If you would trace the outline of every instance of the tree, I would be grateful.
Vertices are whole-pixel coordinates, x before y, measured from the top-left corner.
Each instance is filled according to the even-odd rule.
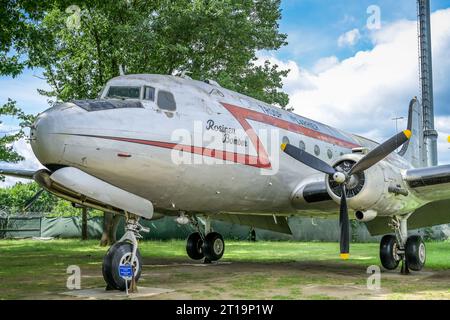
[[[26,183],[21,183],[19,182],[13,186],[5,188],[0,188],[0,208],[8,208],[8,211],[13,212],[22,212],[27,203],[41,188],[36,182]],[[74,206],[69,202],[59,198],[47,192],[43,192],[37,200],[32,205],[28,210],[36,212],[43,212],[51,216],[63,216],[68,217],[80,214],[80,209]],[[89,213],[92,216],[97,216],[101,214],[99,210],[90,210]]]
[[[30,0],[10,0],[5,2],[8,13],[16,18],[0,21],[0,26],[5,25],[1,35],[7,45],[0,46],[0,59],[15,51],[9,60],[9,66],[0,70],[13,75],[26,67],[40,67],[44,69],[44,76],[51,87],[50,91],[39,91],[44,95],[62,101],[77,99],[95,98],[108,79],[119,75],[119,66],[125,66],[127,73],[146,73],[169,74],[184,72],[197,80],[214,79],[225,87],[284,108],[288,103],[288,97],[282,90],[282,79],[289,72],[265,61],[262,65],[257,63],[257,52],[264,50],[276,50],[286,44],[286,35],[279,32],[278,21],[281,17],[280,0],[158,0],[154,1],[134,0],[51,0],[39,4]],[[114,226],[106,226],[104,236],[108,238],[108,230],[114,230]],[[116,221],[112,217],[105,216],[105,221]]]
[[[33,117],[24,113],[21,109],[16,106],[16,102],[9,99],[7,100],[9,101],[0,107],[0,117],[11,117],[20,121],[18,130],[13,130],[9,132],[5,132],[0,138],[0,161],[11,162],[15,163],[16,162],[23,160],[23,157],[16,152],[13,147],[13,143],[20,139],[25,135],[23,129],[27,126],[29,126],[33,119]],[[0,180],[4,182],[4,177],[0,175]],[[0,125],[3,123],[0,119]]]
[[[120,220],[120,216],[116,214],[108,213],[104,212],[103,227],[103,232],[101,237],[100,244],[102,246],[109,246],[115,243],[116,241],[116,236],[118,227]]]
[[[60,6],[54,5],[46,14],[39,25],[34,26],[34,41],[27,43],[28,65],[45,68],[44,76],[52,87],[51,91],[41,93],[61,100],[95,98],[108,79],[119,75],[119,66],[124,65],[128,73],[148,73],[169,74],[185,71],[194,79],[215,79],[225,87],[283,107],[288,103],[288,96],[281,91],[283,78],[288,73],[267,61],[261,66],[255,64],[258,50],[275,50],[286,44],[286,35],[279,33],[277,21],[281,18],[280,1],[268,0],[219,0],[139,1],[111,0],[89,2],[79,1],[80,10],[68,15]],[[79,24],[68,24],[74,16],[79,14]]]

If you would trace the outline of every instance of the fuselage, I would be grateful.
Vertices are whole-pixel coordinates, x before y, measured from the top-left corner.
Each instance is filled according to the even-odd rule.
[[[40,162],[51,170],[64,166],[73,166],[113,185],[151,201],[157,210],[208,213],[231,212],[235,213],[288,214],[309,214],[308,211],[293,205],[293,191],[305,180],[324,180],[324,175],[296,161],[280,152],[280,145],[287,142],[300,147],[331,164],[358,147],[373,148],[375,142],[331,127],[223,88],[217,85],[178,77],[155,75],[127,75],[110,80],[101,94],[99,102],[91,101],[77,101],[60,104],[39,115],[31,131],[31,142],[33,150]],[[397,155],[391,155],[393,161],[401,161]],[[328,213],[336,213],[335,208]]]

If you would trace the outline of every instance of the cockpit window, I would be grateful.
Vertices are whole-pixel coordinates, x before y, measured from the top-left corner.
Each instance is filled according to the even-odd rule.
[[[133,108],[144,108],[140,101],[133,101],[111,100],[75,100],[71,103],[73,103],[89,112],[94,111],[98,111],[114,109]]]
[[[158,99],[157,103],[159,108],[162,109],[170,111],[175,111],[176,109],[176,103],[173,94],[167,91],[159,91],[158,94]]]
[[[145,86],[144,89],[144,94],[143,99],[146,100],[154,101],[155,97],[155,88],[147,86]]]
[[[109,88],[108,93],[106,97],[112,99],[140,99],[140,95],[141,87],[118,86],[112,86],[110,87]]]

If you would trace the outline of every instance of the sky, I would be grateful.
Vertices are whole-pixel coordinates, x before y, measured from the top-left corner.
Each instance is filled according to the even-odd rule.
[[[292,71],[284,81],[284,90],[290,95],[290,106],[299,114],[353,133],[360,134],[382,142],[396,132],[394,117],[407,117],[409,101],[412,97],[420,95],[418,71],[418,50],[416,16],[416,2],[411,0],[342,0],[338,1],[324,0],[283,0],[280,30],[288,35],[288,45],[275,52],[262,51],[258,53],[260,61],[268,60]],[[447,141],[450,129],[450,0],[432,0],[432,30],[436,125],[439,134],[438,143],[440,164],[450,163],[450,145]],[[0,77],[0,102],[6,101],[8,97],[13,98],[25,112],[35,114],[48,108],[47,98],[38,95],[37,89],[48,89],[48,85],[39,78],[41,70],[27,70],[18,78]],[[28,158],[21,166],[27,168],[35,168],[39,165],[33,157],[28,145],[23,140],[14,147]],[[0,132],[11,130],[11,125],[6,121],[0,128]],[[398,128],[406,127],[406,120],[399,120]],[[16,180],[8,179],[5,186]]]

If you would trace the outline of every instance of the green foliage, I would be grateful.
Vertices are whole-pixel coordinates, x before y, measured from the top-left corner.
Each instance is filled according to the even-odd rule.
[[[119,74],[119,65],[125,66],[127,73],[146,73],[169,74],[182,71],[188,72],[193,79],[216,79],[223,86],[271,103],[286,107],[289,97],[281,91],[282,85],[281,81],[288,71],[279,70],[278,66],[266,62],[263,66],[255,66],[256,52],[260,50],[275,50],[286,44],[286,35],[278,32],[278,21],[281,17],[280,0],[169,0],[149,1],[137,0],[75,1],[53,0],[37,5],[32,1],[5,1],[6,9],[16,18],[0,21],[0,26],[6,26],[1,35],[5,41],[0,50],[0,59],[9,59],[8,63],[3,63],[5,70],[0,69],[0,74],[17,74],[24,66],[45,68],[44,75],[51,86],[52,91],[40,93],[62,100],[78,98],[95,98],[107,80]],[[72,10],[67,13],[66,8],[70,5],[78,5],[81,11]],[[13,48],[17,55],[7,57]],[[17,57],[21,55],[27,55],[23,62]],[[26,12],[33,18],[27,18]]]
[[[8,102],[0,107],[0,117],[12,117],[18,119],[20,122],[18,130],[13,132],[9,134],[7,132],[3,134],[0,138],[0,161],[13,162],[17,162],[23,160],[23,157],[21,156],[13,149],[12,144],[24,136],[24,132],[23,129],[30,124],[33,120],[33,116],[27,115],[19,108],[16,106],[16,102],[8,98]],[[0,176],[0,180],[4,180],[4,177]],[[0,119],[0,125],[3,123]]]
[[[0,208],[7,210],[10,213],[21,213],[27,203],[41,188],[39,185],[33,182],[34,183],[18,183],[11,187],[0,189]],[[34,212],[40,212],[50,216],[54,215],[57,216],[73,216],[81,214],[81,210],[72,206],[70,202],[61,199],[47,192],[43,192],[40,196],[27,211]],[[89,212],[91,216],[103,215],[100,211],[91,210]]]

